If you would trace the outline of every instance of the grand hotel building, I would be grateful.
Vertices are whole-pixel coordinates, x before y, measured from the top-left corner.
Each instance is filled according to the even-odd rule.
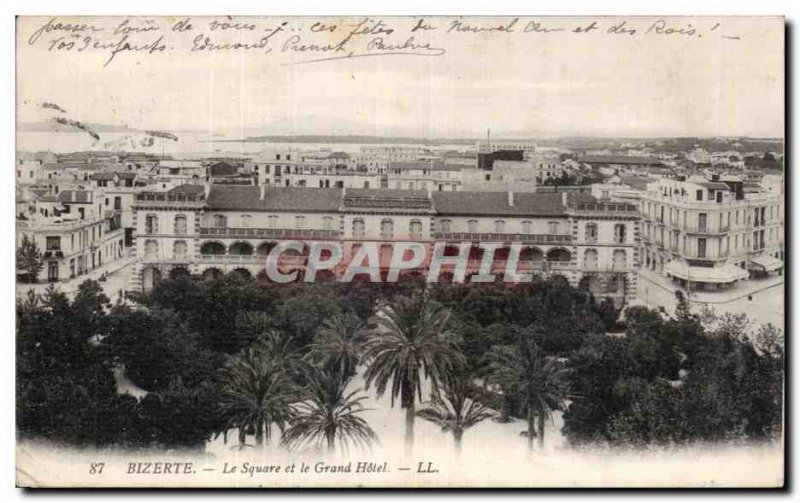
[[[447,192],[412,190],[208,185],[182,185],[168,192],[141,192],[134,200],[135,250],[134,287],[147,290],[163,278],[184,274],[211,277],[234,272],[264,278],[267,255],[279,241],[298,240],[310,245],[316,241],[336,241],[343,244],[345,264],[363,242],[375,242],[380,248],[382,265],[394,242],[418,242],[431,249],[435,242],[453,243],[452,249],[465,242],[472,243],[466,277],[478,272],[481,260],[480,242],[499,243],[493,267],[502,270],[511,244],[518,243],[523,246],[517,270],[545,277],[559,276],[572,285],[587,288],[604,297],[620,298],[635,293],[638,258],[638,211],[635,205],[599,200],[584,194],[491,192]],[[306,258],[296,255],[291,266],[302,272]]]

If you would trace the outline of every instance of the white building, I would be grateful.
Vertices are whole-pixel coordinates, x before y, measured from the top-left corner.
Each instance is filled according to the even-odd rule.
[[[558,277],[573,285],[584,287],[597,294],[619,299],[634,292],[636,282],[638,219],[636,207],[624,203],[604,202],[583,194],[573,198],[564,193],[475,192],[418,190],[286,188],[212,185],[206,193],[185,194],[167,193],[142,193],[136,195],[136,255],[139,259],[134,278],[137,287],[150,288],[162,277],[186,274],[212,277],[231,272],[264,277],[266,255],[281,241],[300,240],[308,245],[321,240],[342,242],[346,261],[364,242],[374,242],[380,248],[381,264],[386,264],[395,241],[418,241],[430,252],[435,242],[448,242],[445,254],[465,242],[472,243],[466,272],[468,278],[479,271],[483,254],[478,242],[497,243],[492,268],[502,268],[514,243],[522,245],[519,268],[537,276]],[[305,256],[297,256],[290,265],[301,272],[305,266]]]
[[[124,232],[121,225],[121,213],[113,208],[111,201],[102,190],[63,190],[56,196],[45,196],[37,198],[30,211],[17,219],[17,244],[26,236],[34,241],[43,253],[44,270],[39,279],[51,282],[66,280],[80,276],[103,265],[123,257],[124,245]]]
[[[739,281],[752,276],[762,276],[782,269],[781,253],[783,200],[780,194],[763,190],[746,191],[743,182],[736,180],[709,180],[699,177],[693,177],[687,180],[666,178],[650,183],[642,197],[642,266],[662,273],[691,290],[715,290],[735,287]]]

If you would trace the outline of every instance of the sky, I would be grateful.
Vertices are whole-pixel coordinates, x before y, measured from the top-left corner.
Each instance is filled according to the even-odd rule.
[[[643,34],[655,18],[628,18],[625,25],[639,30],[635,35],[606,33],[620,18],[524,18],[515,25],[515,33],[443,33],[455,18],[434,19],[437,30],[413,36],[447,51],[440,57],[401,56],[371,57],[293,65],[309,55],[283,52],[277,36],[274,51],[268,55],[255,51],[188,52],[191,35],[166,33],[168,44],[179,49],[149,56],[129,53],[118,54],[107,67],[108,51],[47,51],[47,41],[60,33],[46,33],[32,46],[27,40],[48,18],[22,18],[18,24],[17,65],[17,108],[19,121],[41,120],[53,110],[41,110],[41,102],[58,103],[72,118],[85,122],[121,125],[141,129],[209,131],[225,135],[348,134],[451,138],[482,138],[490,127],[494,137],[523,138],[570,136],[628,137],[686,136],[725,136],[784,137],[784,81],[783,18],[677,18],[667,20],[675,28],[695,27],[695,36]],[[404,42],[416,20],[412,18],[388,18],[383,21],[396,28],[390,40]],[[306,35],[311,24],[320,19],[289,19],[302,35],[320,43],[340,40],[342,35]],[[108,33],[121,19],[58,19],[62,22],[91,22]],[[543,34],[522,32],[530,20],[565,31]],[[475,26],[490,27],[507,23],[509,19],[464,18]],[[250,40],[240,33],[212,34],[217,42]],[[589,34],[574,34],[567,31],[596,21],[602,27]],[[208,19],[194,19],[194,33],[208,34]],[[321,21],[341,27],[358,21],[331,18]],[[249,19],[268,29],[283,20]],[[166,30],[176,20],[152,18]]]

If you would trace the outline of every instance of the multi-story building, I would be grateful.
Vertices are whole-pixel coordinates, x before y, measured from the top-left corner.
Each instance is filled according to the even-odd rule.
[[[445,163],[439,160],[427,160],[429,161],[389,162],[386,178],[386,188],[402,190],[421,190],[448,191],[457,191],[461,189],[462,181],[461,172],[465,169],[463,165]]]
[[[746,191],[743,181],[733,180],[705,179],[701,177],[692,177],[687,180],[663,178],[649,184],[642,196],[642,266],[662,273],[691,290],[715,290],[735,287],[741,280],[782,270],[783,265],[780,257],[781,248],[783,200],[779,193],[762,190]]]
[[[29,212],[17,217],[17,237],[19,242],[26,236],[34,241],[42,252],[44,264],[44,274],[39,278],[51,282],[71,279],[89,272],[105,264],[123,257],[124,247],[121,214],[111,206],[111,202],[101,190],[66,190],[60,192],[55,196],[48,195],[37,198]]]
[[[634,292],[637,262],[638,211],[634,205],[598,200],[590,196],[569,197],[564,193],[462,192],[423,190],[285,188],[211,185],[206,191],[191,194],[171,193],[137,193],[135,205],[137,269],[134,286],[149,289],[162,277],[187,274],[211,277],[235,271],[252,276],[264,275],[268,253],[281,241],[298,240],[306,243],[306,252],[313,242],[334,241],[343,245],[345,264],[364,243],[376,243],[384,270],[396,242],[415,242],[426,248],[430,259],[436,242],[445,243],[444,255],[458,254],[463,243],[470,243],[465,279],[479,272],[483,258],[480,243],[489,243],[495,249],[491,268],[503,270],[514,245],[521,245],[518,270],[541,276],[559,276],[565,281],[617,299]],[[290,265],[302,271],[306,259],[300,255]]]
[[[257,185],[272,187],[303,187],[326,188],[380,188],[382,179],[377,171],[369,171],[365,169],[353,169],[348,162],[349,155],[340,151],[325,155],[306,155],[296,152],[282,152],[261,156],[245,163],[245,170],[252,172],[257,179]]]

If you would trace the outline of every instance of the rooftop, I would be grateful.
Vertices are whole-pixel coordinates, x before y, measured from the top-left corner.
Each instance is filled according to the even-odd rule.
[[[413,170],[425,169],[429,170],[450,171],[461,171],[464,167],[463,165],[455,164],[448,164],[441,161],[400,161],[396,162],[390,162],[388,166],[390,169]]]
[[[64,203],[83,204],[92,203],[92,192],[87,190],[64,190],[58,193],[57,198],[58,202]]]
[[[292,187],[266,187],[230,185],[212,185],[207,200],[207,204],[210,209],[224,210],[281,211],[338,211],[341,202],[342,189],[327,189]],[[261,190],[265,192],[261,198]]]
[[[183,184],[173,188],[168,191],[168,193],[173,194],[200,194],[204,193],[205,189],[205,185],[193,184]]]
[[[496,215],[537,216],[566,216],[562,193],[513,193],[513,205],[509,204],[509,192],[434,192],[433,196],[436,212],[440,214],[457,215],[485,215],[492,216]]]
[[[581,162],[589,164],[629,164],[652,165],[658,165],[662,164],[660,160],[652,157],[630,156],[606,155],[588,155],[578,160]]]

